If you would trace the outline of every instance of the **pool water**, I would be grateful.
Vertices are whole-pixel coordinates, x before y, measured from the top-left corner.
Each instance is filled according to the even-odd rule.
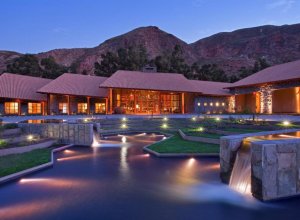
[[[281,219],[300,215],[299,207],[300,203],[300,198],[264,204],[250,197],[238,193],[221,183],[219,177],[219,158],[156,158],[142,151],[144,146],[163,139],[163,135],[151,134],[133,134],[125,135],[108,136],[91,147],[74,147],[56,154],[56,163],[53,168],[42,171],[26,177],[18,181],[0,186],[0,219],[105,219],[169,219],[188,219]]]

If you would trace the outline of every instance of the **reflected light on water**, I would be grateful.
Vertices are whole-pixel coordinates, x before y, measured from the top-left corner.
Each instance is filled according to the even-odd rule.
[[[195,162],[195,159],[193,158],[191,158],[188,160],[187,167],[192,167]]]
[[[57,161],[65,161],[70,160],[83,159],[90,158],[93,156],[90,154],[86,154],[84,155],[70,156],[71,157],[58,158]]]
[[[121,140],[122,140],[122,143],[126,143],[127,139],[126,136],[123,136]]]

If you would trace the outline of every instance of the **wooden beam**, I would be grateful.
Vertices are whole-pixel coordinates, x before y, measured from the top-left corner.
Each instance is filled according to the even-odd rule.
[[[110,106],[109,111],[111,115],[113,112],[113,108],[112,110],[113,106],[113,99],[112,95],[113,97],[112,90],[110,87],[109,92],[109,100],[110,104],[109,108]]]
[[[18,115],[21,115],[21,100],[18,100]]]
[[[108,98],[105,98],[105,113],[108,114]]]
[[[87,114],[90,114],[90,97],[87,97]]]
[[[67,95],[68,107],[68,115],[70,115],[70,109],[71,111],[70,104],[70,97],[71,96]]]
[[[184,104],[185,106],[184,93],[181,93],[181,105],[182,111],[181,109],[182,114],[185,114],[185,108]]]

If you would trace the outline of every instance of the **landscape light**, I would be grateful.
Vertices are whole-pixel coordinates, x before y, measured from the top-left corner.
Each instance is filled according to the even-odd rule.
[[[127,128],[127,125],[126,124],[122,124],[121,127],[123,128]]]
[[[167,128],[168,127],[166,123],[165,122],[162,126],[162,128]]]
[[[220,121],[221,120],[219,116],[218,118],[217,116],[216,121]]]
[[[204,129],[205,128],[201,127],[198,129],[200,132],[204,131]]]
[[[166,121],[169,119],[166,117],[164,117],[163,120]]]
[[[124,117],[123,116],[122,121],[127,121],[127,119],[128,118]]]
[[[30,141],[32,141],[34,137],[32,136],[34,135],[28,135],[27,139]]]
[[[199,102],[196,104],[199,106],[202,104]]]
[[[288,121],[283,121],[283,125],[285,126],[289,126],[290,124],[290,122]]]
[[[196,121],[196,117],[192,117],[192,120],[195,121]]]

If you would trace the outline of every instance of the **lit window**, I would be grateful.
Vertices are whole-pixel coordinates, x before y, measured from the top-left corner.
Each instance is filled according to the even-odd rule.
[[[59,103],[59,112],[63,114],[67,114],[68,112],[68,103]]]
[[[77,106],[77,112],[80,113],[87,113],[87,103],[78,103]]]
[[[210,106],[213,106],[213,103],[211,101]]]
[[[204,106],[207,106],[207,103],[205,101]]]
[[[5,102],[5,114],[18,114],[19,110],[19,106],[18,102]]]
[[[41,114],[42,112],[42,107],[41,103],[33,103],[29,102],[28,105],[28,113],[31,114]]]
[[[202,104],[199,102],[196,104],[199,106]]]
[[[95,103],[95,113],[97,114],[101,114],[106,112],[106,107],[105,103]]]

